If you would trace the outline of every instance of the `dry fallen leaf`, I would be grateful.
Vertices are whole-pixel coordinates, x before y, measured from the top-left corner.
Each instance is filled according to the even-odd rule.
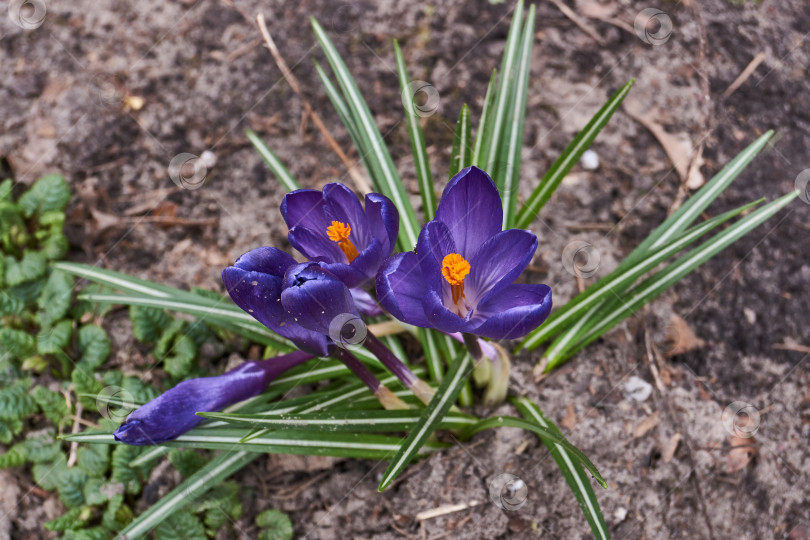
[[[636,426],[634,430],[633,439],[641,437],[661,423],[660,413],[657,411],[652,414],[648,416],[638,424]]]
[[[569,404],[567,409],[566,416],[561,420],[560,425],[568,430],[572,430],[576,427],[577,423],[577,417],[574,408],[573,404]]]
[[[726,472],[730,474],[738,472],[746,468],[757,453],[755,442],[753,438],[747,438],[732,436],[728,439],[732,448],[728,453],[726,459]]]
[[[667,330],[666,338],[668,345],[665,356],[669,357],[679,355],[694,350],[699,349],[705,346],[706,342],[698,337],[684,319],[675,313],[672,313]]]
[[[702,186],[705,180],[699,170],[704,161],[701,155],[694,156],[693,145],[687,133],[670,134],[660,120],[660,113],[654,109],[646,109],[642,103],[628,97],[624,102],[625,109],[629,116],[647,128],[659,142],[676,170],[682,182],[686,184],[689,189],[694,190]],[[695,158],[695,166],[690,168],[693,158]]]
[[[669,440],[667,444],[662,453],[662,459],[664,463],[668,463],[672,460],[681,440],[682,437],[680,433],[675,433]]]

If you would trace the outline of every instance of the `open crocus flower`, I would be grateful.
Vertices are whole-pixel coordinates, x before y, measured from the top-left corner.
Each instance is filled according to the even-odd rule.
[[[268,384],[283,372],[312,358],[310,354],[300,351],[295,352],[265,360],[247,362],[219,376],[191,379],[184,381],[131,413],[124,422],[114,433],[114,439],[132,445],[143,445],[156,444],[174,439],[199,424],[204,419],[195,413],[218,411],[230,405],[257,395],[264,391]]]
[[[339,183],[329,183],[322,190],[300,189],[285,195],[281,207],[281,213],[290,230],[288,237],[290,243],[310,260],[320,262],[322,266],[340,279],[349,287],[357,287],[374,277],[383,261],[392,253],[396,243],[399,224],[399,213],[388,197],[375,193],[365,195],[365,210],[352,190]]]
[[[530,262],[537,246],[537,238],[529,231],[514,229],[501,231],[503,215],[500,196],[494,183],[486,173],[476,167],[468,167],[454,176],[445,189],[434,219],[423,227],[418,240],[416,252],[400,253],[387,260],[378,273],[376,281],[378,302],[396,318],[415,326],[436,328],[447,333],[461,332],[494,339],[513,339],[521,337],[541,324],[549,314],[552,303],[551,289],[546,285],[513,283]]]
[[[281,304],[282,282],[286,271],[297,264],[291,256],[277,248],[267,247],[260,247],[242,255],[233,266],[227,267],[222,273],[223,282],[230,296],[236,304],[274,332],[291,340],[301,349],[318,356],[328,356],[334,347],[327,335],[300,326]]]

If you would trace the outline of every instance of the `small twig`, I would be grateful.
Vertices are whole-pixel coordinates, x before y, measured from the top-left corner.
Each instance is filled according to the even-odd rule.
[[[570,20],[584,32],[600,45],[604,43],[602,37],[581,17],[560,0],[550,0],[554,5]]]
[[[79,431],[80,421],[79,421],[83,412],[83,407],[79,399],[76,400],[76,408],[72,430],[72,434],[77,434]],[[76,464],[78,456],[77,457],[78,441],[71,441],[69,455],[67,462],[67,467],[72,467]]]
[[[796,352],[806,353],[810,354],[810,347],[796,344],[774,344],[771,348],[781,350],[786,350]]]
[[[766,55],[764,52],[760,52],[753,58],[740,74],[729,86],[725,91],[723,95],[727,98],[731,95],[745,83],[747,79],[751,76],[759,65],[766,59]]]
[[[259,45],[260,45],[262,40],[260,38],[256,38],[229,53],[225,60],[229,63],[234,61],[245,54],[249,53]]]
[[[270,52],[285,79],[301,101],[305,112],[305,116],[309,116],[329,145],[346,167],[357,189],[363,193],[370,193],[372,189],[367,180],[360,173],[329,132],[320,117],[312,108],[309,102],[302,93],[298,81],[281,55],[267,28],[263,14],[259,13],[256,17],[259,28]]]
[[[416,520],[421,521],[440,517],[448,514],[457,512],[480,505],[481,503],[477,501],[473,501],[469,503],[463,503],[451,505],[444,505],[434,509],[423,511],[415,515]]]

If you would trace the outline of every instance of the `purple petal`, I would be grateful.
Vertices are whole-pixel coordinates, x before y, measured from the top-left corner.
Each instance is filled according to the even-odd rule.
[[[355,305],[360,313],[367,316],[379,316],[384,314],[384,312],[376,301],[369,293],[362,289],[358,288],[351,288],[350,292],[353,298]]]
[[[371,241],[370,232],[366,215],[358,198],[348,187],[339,183],[330,183],[323,187],[323,197],[325,201],[325,215],[329,221],[338,221],[349,224],[351,228],[350,239],[358,250],[362,251]]]
[[[315,261],[322,261],[326,262],[348,264],[348,259],[336,242],[331,241],[325,232],[318,232],[308,228],[300,226],[296,226],[291,228],[288,234],[288,240],[293,247],[309,259]]]
[[[320,266],[324,269],[329,272],[341,281],[348,287],[357,287],[365,283],[370,279],[368,275],[356,269],[354,264],[319,262]]]
[[[233,266],[222,271],[222,279],[228,293],[236,304],[274,332],[281,333],[282,325],[286,318],[280,299],[282,287],[282,278],[271,274],[246,270]]]
[[[461,331],[465,328],[467,321],[445,307],[442,298],[442,293],[434,290],[428,290],[422,300],[422,305],[431,327],[432,327],[447,333],[452,333]]]
[[[442,288],[445,281],[442,276],[441,269],[443,260],[446,255],[457,252],[455,243],[448,227],[441,221],[433,220],[423,226],[418,239],[416,251],[418,255],[420,267],[427,281],[428,288],[438,290]]]
[[[470,273],[465,280],[465,293],[469,303],[474,306],[510,284],[523,272],[533,257],[538,242],[536,236],[527,230],[511,229],[497,234],[483,244],[470,261],[471,268]]]
[[[495,339],[516,339],[524,336],[537,327],[547,318],[552,306],[552,295],[551,290],[548,286],[540,284],[512,284],[500,291],[478,307],[472,321],[485,319],[483,323],[469,331],[479,336]]]
[[[299,351],[259,362],[247,362],[220,376],[192,379],[184,381],[131,413],[113,435],[116,440],[132,445],[145,445],[162,443],[176,438],[194,427],[204,419],[195,412],[207,412],[218,411],[230,405],[257,395],[263,391],[269,383],[284,371],[311,358],[309,354]]]
[[[380,240],[374,238],[366,248],[358,254],[358,256],[349,264],[352,268],[361,273],[364,277],[363,281],[374,277],[385,258]],[[346,285],[352,287],[360,284],[351,284]]]
[[[444,191],[436,212],[435,219],[443,222],[449,227],[459,253],[469,261],[484,242],[502,230],[503,215],[500,196],[494,183],[486,173],[477,167],[469,167],[459,172],[449,183]]]
[[[378,193],[368,193],[365,198],[365,205],[366,213],[370,230],[373,237],[381,241],[383,257],[389,257],[395,248],[399,227],[399,214],[396,208],[390,199]]]
[[[274,275],[231,266],[223,270],[222,277],[225,286],[234,303],[264,325],[274,332],[293,341],[299,348],[320,356],[328,356],[331,345],[326,337],[298,325],[288,315],[281,304],[282,278]],[[244,259],[244,255],[237,263],[243,266],[253,267],[247,261],[256,262],[256,257]]]
[[[325,203],[322,192],[309,189],[300,189],[289,193],[284,196],[281,205],[280,210],[285,221],[289,229],[298,226],[311,229],[315,232],[325,232],[330,223],[325,213]]]
[[[283,251],[273,247],[259,247],[248,252],[239,257],[234,264],[235,267],[248,271],[254,271],[277,276],[282,277],[288,268],[296,263],[292,256]]]
[[[284,308],[297,324],[320,334],[329,335],[335,321],[348,315],[360,318],[349,290],[344,283],[315,263],[303,263],[290,268],[284,278],[284,286],[281,295],[281,301]]]
[[[423,327],[430,327],[422,305],[422,299],[428,290],[416,254],[412,252],[405,252],[394,255],[384,263],[377,275],[376,284],[377,302],[395,318],[412,325]]]

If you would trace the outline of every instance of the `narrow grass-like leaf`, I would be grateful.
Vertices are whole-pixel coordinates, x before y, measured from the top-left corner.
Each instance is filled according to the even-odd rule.
[[[245,132],[247,137],[272,172],[287,191],[293,191],[301,188],[300,185],[281,161],[269,148],[256,133],[249,129]]]
[[[480,168],[486,167],[484,152],[484,144],[488,139],[487,132],[491,130],[492,103],[493,103],[496,90],[497,80],[497,70],[495,69],[492,73],[485,96],[480,120],[476,132],[472,159],[472,163]]]
[[[350,136],[356,149],[361,156],[361,160],[363,154],[358,131],[350,112],[338,89],[334,85],[329,77],[323,69],[319,62],[314,61],[316,71],[323,85],[327,95]]]
[[[412,90],[408,76],[404,58],[398,42],[394,39],[394,48],[400,91],[403,98],[404,113],[408,129],[416,174],[423,205],[424,222],[430,221],[433,217],[436,209],[436,197],[433,185],[433,180],[420,121],[420,117],[416,112],[415,96],[411,94]]]
[[[259,323],[248,314],[240,310],[238,311],[231,308],[229,303],[223,300],[222,305],[207,305],[203,302],[194,302],[184,299],[174,299],[108,294],[86,294],[78,296],[80,300],[103,304],[136,305],[168,310],[193,315],[208,322],[227,324],[235,328],[249,331],[253,337],[260,336],[262,343],[274,346],[283,351],[288,351],[294,348],[292,343],[278,335]]]
[[[287,414],[275,417],[257,414],[211,413],[198,413],[199,416],[232,424],[281,430],[319,431],[336,432],[346,431],[353,432],[391,432],[409,430],[414,426],[421,416],[421,410],[351,410],[347,411],[332,411],[304,414]],[[479,422],[476,417],[450,411],[439,423],[438,429],[465,429]]]
[[[429,329],[417,328],[417,334],[422,345],[430,380],[437,383],[442,380],[444,371],[438,336]]]
[[[541,439],[560,469],[582,510],[596,539],[609,540],[610,534],[588,475],[579,461],[569,454],[565,447],[545,439]],[[520,413],[528,420],[557,435],[563,437],[562,433],[556,425],[543,414],[539,407],[525,397],[519,397],[511,400]]]
[[[242,451],[228,451],[218,456],[211,461],[169,493],[161,498],[145,512],[141,514],[115,537],[119,539],[129,539],[142,537],[147,534],[164,520],[183,507],[220,483],[234,472],[240,469],[256,458],[259,454]]]
[[[377,396],[370,395],[366,385],[358,381],[353,381],[344,387],[325,394],[318,392],[314,395],[310,395],[308,400],[289,409],[285,410],[286,404],[282,403],[273,404],[273,409],[262,413],[266,415],[289,413],[307,414],[327,410],[336,410],[352,408],[376,408],[380,406]],[[393,375],[389,374],[380,378],[381,383],[387,386],[400,384],[398,378]],[[290,388],[301,381],[280,382],[278,379],[269,385],[269,390],[275,385],[282,388]],[[251,432],[246,438],[252,438],[272,432],[268,429],[258,429]],[[410,390],[402,392],[394,392],[399,397],[407,396],[414,397]],[[418,377],[424,374],[423,368],[417,367],[412,370]],[[346,374],[350,373],[346,367],[341,365],[333,367],[342,367]]]
[[[389,486],[393,481],[415,457],[445,416],[457,398],[472,368],[472,360],[466,349],[462,349],[450,368],[434,396],[423,412],[416,426],[401,444],[383,476],[378,487],[380,492]]]
[[[493,177],[500,192],[503,193],[503,179],[496,169],[499,159],[499,149],[506,124],[510,120],[509,107],[512,94],[510,90],[515,81],[516,75],[515,69],[519,61],[522,19],[523,19],[523,0],[519,0],[514,9],[502,60],[497,90],[494,97],[492,116],[486,123],[491,123],[484,135],[486,139],[483,143],[482,149],[483,153],[484,169]]]
[[[156,447],[148,450],[140,455],[128,464],[132,468],[139,467],[149,463],[169,453],[171,449],[164,447]]]
[[[519,61],[516,67],[515,79],[511,87],[511,93],[508,111],[509,117],[509,122],[504,131],[504,142],[499,154],[499,159],[506,164],[498,167],[501,176],[500,180],[502,187],[501,191],[503,210],[503,224],[505,229],[512,228],[517,208],[517,198],[521,164],[521,153],[523,145],[524,129],[533,44],[534,38],[535,5],[530,5],[524,27],[519,48]]]
[[[715,255],[771,217],[797,197],[797,193],[793,192],[783,196],[746,216],[705,242],[674,261],[658,272],[629,291],[623,298],[604,304],[591,316],[587,315],[583,318],[588,324],[579,325],[562,334],[549,346],[544,355],[545,368],[546,372],[558,366],[584,347],[602,335]]]
[[[640,258],[643,258],[649,249],[660,247],[686,229],[739,175],[767,144],[775,132],[771,130],[761,136],[747,147],[740,153],[709,181],[686,201],[683,205],[650,233],[645,239],[625,260],[627,265]]]
[[[400,244],[403,249],[410,250],[416,245],[419,229],[419,224],[402,182],[396,169],[390,154],[375,123],[374,119],[355,81],[334,45],[318,21],[311,17],[313,30],[340,87],[348,109],[356,126],[363,153],[367,162],[374,185],[381,193],[389,197],[400,212]]]
[[[244,436],[248,434],[249,430],[228,428],[208,429],[197,428],[180,436],[174,440],[162,443],[158,446],[220,450],[236,450],[257,453],[291,454],[368,459],[388,459],[400,446],[401,438],[367,433],[333,433],[298,431],[276,431],[245,441]],[[111,433],[81,433],[62,436],[65,441],[96,444],[124,444],[116,442]],[[430,441],[423,446],[418,454],[411,455],[412,460],[447,447],[447,444]]]
[[[527,228],[534,220],[543,206],[548,200],[574,165],[578,162],[582,155],[590,146],[596,137],[608,122],[630,90],[634,82],[632,79],[618,90],[574,138],[548,170],[518,213],[515,227],[522,228]]]
[[[87,280],[121,291],[153,297],[168,298],[174,297],[179,290],[162,284],[152,282],[117,272],[93,266],[70,262],[61,261],[53,264],[54,268]]]
[[[534,433],[543,440],[562,446],[571,456],[575,458],[590,472],[603,488],[607,489],[607,483],[594,465],[582,452],[560,435],[533,422],[530,422],[519,418],[506,416],[498,416],[483,420],[462,434],[461,439],[466,440],[483,430],[500,427],[511,427],[523,429]]]
[[[546,322],[528,335],[518,347],[531,350],[560,332],[589,317],[582,315],[588,310],[605,301],[621,295],[640,277],[693,243],[698,239],[718,226],[763,202],[764,198],[715,217],[693,227],[687,231],[668,245],[649,252],[648,256],[630,267],[620,266],[589,287],[551,315]]]
[[[464,104],[460,112],[455,129],[452,149],[452,153],[449,173],[449,177],[453,177],[461,170],[472,164],[472,142],[470,112],[468,106]],[[430,220],[426,216],[426,221]]]

